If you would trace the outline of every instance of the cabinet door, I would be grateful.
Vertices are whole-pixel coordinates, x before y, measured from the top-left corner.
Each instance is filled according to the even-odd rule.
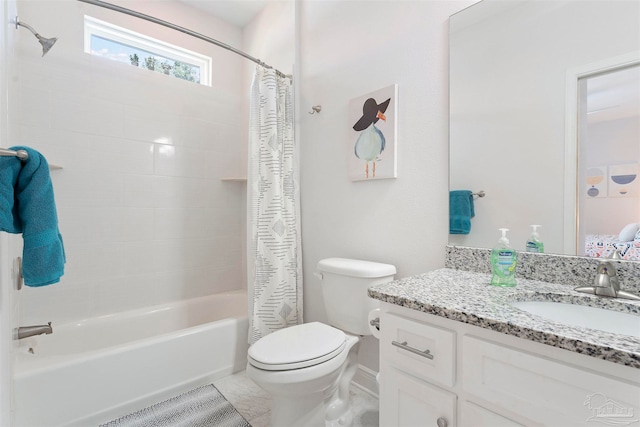
[[[582,426],[592,422],[613,425],[637,425],[640,411],[640,387],[636,384],[623,382],[607,376],[552,360],[519,350],[469,336],[463,336],[463,350],[465,355],[462,369],[464,373],[463,387],[466,391],[487,401],[506,408],[536,423],[552,426]]]
[[[380,426],[389,427],[455,427],[456,399],[455,395],[388,366],[381,374],[380,413]]]

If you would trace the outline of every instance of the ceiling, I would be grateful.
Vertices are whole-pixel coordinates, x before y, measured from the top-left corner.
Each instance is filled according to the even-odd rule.
[[[259,12],[263,10],[270,0],[177,0],[183,3],[191,6],[207,13],[211,15],[216,16],[234,25],[242,28],[248,24]]]

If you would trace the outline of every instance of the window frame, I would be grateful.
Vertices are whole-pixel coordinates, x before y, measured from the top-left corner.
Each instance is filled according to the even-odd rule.
[[[146,51],[173,60],[200,67],[200,82],[195,83],[207,86],[211,86],[211,66],[212,58],[208,56],[159,40],[84,14],[84,52],[91,55],[91,39],[94,35],[98,37]]]

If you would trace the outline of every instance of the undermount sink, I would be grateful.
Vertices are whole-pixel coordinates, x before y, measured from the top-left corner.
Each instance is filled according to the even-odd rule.
[[[611,310],[580,305],[545,301],[524,301],[522,302],[512,302],[511,306],[549,320],[569,325],[599,330],[612,333],[628,335],[640,338],[640,316]]]

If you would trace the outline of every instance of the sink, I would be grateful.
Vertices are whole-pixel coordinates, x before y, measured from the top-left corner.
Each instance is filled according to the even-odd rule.
[[[612,333],[628,335],[640,338],[640,316],[629,313],[624,313],[612,310],[579,305],[546,301],[525,301],[521,302],[512,302],[510,305],[514,307],[549,320],[569,325],[589,328]]]

